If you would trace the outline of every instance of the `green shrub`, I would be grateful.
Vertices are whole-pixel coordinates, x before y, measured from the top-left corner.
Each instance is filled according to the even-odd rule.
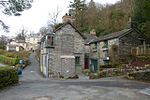
[[[17,67],[22,66],[23,69],[27,67],[31,62],[29,60],[25,60],[24,63],[25,64],[19,64],[19,61],[16,65],[15,63],[16,68],[19,68]]]
[[[19,51],[21,52],[17,52],[17,53],[19,57],[20,58],[26,60],[29,58],[30,52],[28,51]]]
[[[0,49],[0,55],[4,55],[7,51],[6,51],[2,49]]]
[[[8,52],[5,54],[5,56],[13,58],[16,58],[17,56],[17,54],[16,53]]]
[[[145,67],[149,69],[150,69],[150,64],[146,64]]]
[[[18,66],[20,58],[21,60],[22,58],[25,62],[23,66],[24,69],[27,65],[31,64],[30,63],[29,58],[30,52],[26,51],[14,52],[8,52],[4,50],[1,50],[0,48],[0,63],[1,63],[12,66]]]
[[[112,68],[112,65],[108,64],[104,65],[100,65],[100,68]]]
[[[8,65],[15,65],[19,62],[19,58],[16,57],[16,58],[7,57],[2,55],[0,55],[0,63],[2,63]]]
[[[30,65],[30,63],[31,63],[29,59],[28,59],[26,60],[25,61],[25,66]]]
[[[93,79],[97,78],[110,77],[119,76],[127,74],[126,73],[124,69],[124,71],[120,69],[114,69],[110,70],[104,70],[98,71],[95,75],[94,73],[90,74],[91,78]]]
[[[3,55],[7,57],[15,58],[17,56],[17,52],[9,52],[5,50],[0,49],[0,55]]]
[[[98,73],[91,73],[89,76],[90,79],[96,79],[100,78]]]
[[[150,61],[150,55],[139,55],[141,56],[137,56],[137,60],[139,60]]]
[[[24,60],[24,63],[23,68],[24,68],[30,64],[29,58],[30,54],[30,52],[26,51],[21,51],[17,53],[19,58],[20,59]],[[19,61],[18,60],[18,62],[19,62]]]
[[[87,76],[91,73],[90,69],[84,69],[83,72],[83,74]]]
[[[80,77],[77,75],[73,75],[75,76],[71,76],[66,79],[78,79]]]
[[[0,89],[11,85],[19,83],[18,82],[18,77],[17,70],[13,68],[9,67],[0,67]]]
[[[126,76],[126,78],[131,79],[139,80],[142,81],[146,81],[150,82],[150,71],[146,72],[143,72],[131,73]]]

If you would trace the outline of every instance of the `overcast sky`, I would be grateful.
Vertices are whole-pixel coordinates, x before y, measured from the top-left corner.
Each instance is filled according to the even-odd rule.
[[[58,8],[60,12],[58,20],[61,22],[61,19],[64,14],[68,12],[69,2],[70,0],[34,0],[34,3],[32,4],[32,8],[28,10],[25,10],[22,14],[22,16],[16,17],[12,17],[4,15],[5,16],[0,16],[0,20],[1,18],[9,27],[10,25],[10,32],[8,33],[4,33],[0,27],[0,35],[15,36],[20,30],[24,28],[25,29],[29,31],[27,32],[32,32],[37,33],[41,27],[45,26],[47,25],[47,21],[50,20],[49,13],[52,14],[54,12],[56,12],[57,8]],[[121,0],[95,0],[93,1],[98,2],[102,4],[110,3],[113,4]],[[85,0],[89,2],[91,0]],[[0,15],[2,15],[1,12]]]

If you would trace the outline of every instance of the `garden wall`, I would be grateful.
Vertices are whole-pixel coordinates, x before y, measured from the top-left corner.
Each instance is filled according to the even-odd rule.
[[[129,79],[133,79],[137,80],[150,82],[150,71],[145,71],[147,72],[140,72],[128,74],[127,77]]]

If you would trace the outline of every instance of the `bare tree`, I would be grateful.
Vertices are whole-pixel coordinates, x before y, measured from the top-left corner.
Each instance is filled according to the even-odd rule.
[[[42,35],[46,34],[46,33],[48,29],[47,27],[41,27],[39,31],[40,34]]]
[[[48,26],[50,26],[54,27],[58,22],[58,18],[61,10],[60,10],[58,6],[55,11],[54,9],[54,12],[50,13],[49,12],[49,16],[50,20],[48,22]]]
[[[0,21],[0,25],[5,32],[9,32],[9,26],[7,26],[1,19]]]
[[[19,40],[24,41],[25,41],[26,34],[28,31],[23,28],[21,31],[22,32],[18,32],[20,33],[16,36],[16,40],[21,41]]]
[[[0,49],[5,49],[6,47],[7,42],[8,44],[8,39],[5,35],[1,35],[3,36],[0,36]]]

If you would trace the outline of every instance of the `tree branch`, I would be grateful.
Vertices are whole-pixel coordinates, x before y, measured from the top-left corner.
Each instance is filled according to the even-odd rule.
[[[5,32],[9,32],[9,27],[6,25],[5,24],[1,19],[0,22],[0,23]]]

